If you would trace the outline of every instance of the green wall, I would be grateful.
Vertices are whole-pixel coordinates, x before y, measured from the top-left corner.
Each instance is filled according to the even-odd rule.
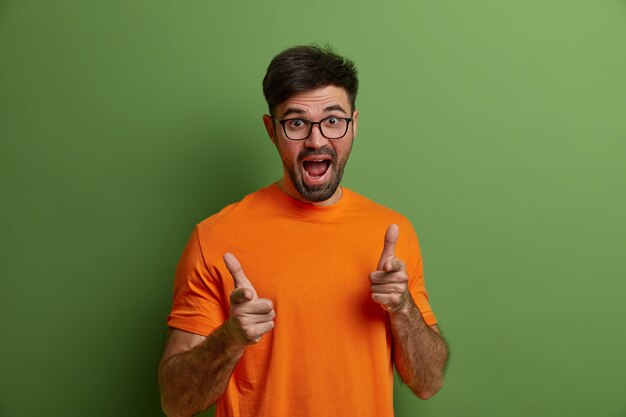
[[[626,416],[623,379],[626,374],[626,271],[623,254],[626,248],[626,1],[596,0],[329,2],[109,1],[105,2],[0,0],[0,318],[0,416],[160,416],[156,369],[162,349],[175,265],[192,226],[227,204],[278,178],[282,169],[261,124],[265,109],[260,84],[269,59],[283,48],[302,43],[328,43],[355,60],[360,70],[360,130],[343,184],[409,216],[420,235],[430,298],[453,351],[445,388],[427,403],[412,396],[404,386],[397,389],[396,416]]]

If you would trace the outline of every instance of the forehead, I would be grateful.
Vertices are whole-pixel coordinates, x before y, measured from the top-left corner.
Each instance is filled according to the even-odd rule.
[[[322,114],[326,112],[325,109],[338,106],[343,109],[346,113],[350,112],[351,106],[346,92],[344,88],[332,85],[328,85],[311,90],[299,93],[291,97],[276,107],[276,112],[278,116],[282,116],[286,111],[296,109],[301,110],[303,114],[307,115],[312,114]]]

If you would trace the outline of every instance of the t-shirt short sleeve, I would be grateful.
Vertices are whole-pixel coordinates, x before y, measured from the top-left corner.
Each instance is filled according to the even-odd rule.
[[[206,336],[218,327],[223,324],[227,317],[228,304],[224,298],[221,282],[210,272],[204,257],[199,237],[198,226],[192,233],[181,256],[176,270],[173,295],[173,303],[167,326]]]
[[[408,251],[407,270],[409,277],[409,290],[413,299],[421,314],[426,324],[430,326],[437,323],[436,318],[432,310],[428,299],[428,295],[425,286],[423,271],[423,265],[421,253],[417,236],[413,228],[410,228],[410,233],[408,241]]]

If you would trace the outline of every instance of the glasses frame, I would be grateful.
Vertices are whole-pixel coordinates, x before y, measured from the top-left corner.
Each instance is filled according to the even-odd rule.
[[[329,140],[335,140],[343,138],[346,135],[350,125],[350,122],[354,119],[351,117],[347,117],[331,116],[324,118],[317,122],[312,121],[308,119],[299,117],[279,120],[271,114],[272,119],[282,125],[283,131],[288,140],[294,141],[298,141],[305,140],[311,135],[314,125],[317,125],[321,135],[325,138]],[[332,118],[345,120],[347,122],[345,131],[340,137],[332,138],[328,137],[324,134],[320,123]],[[305,121],[309,123],[309,131],[307,135],[303,138],[297,139],[293,139],[287,134],[285,124],[293,120],[300,120]]]

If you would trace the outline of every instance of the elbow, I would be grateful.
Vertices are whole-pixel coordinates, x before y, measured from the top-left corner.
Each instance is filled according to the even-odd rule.
[[[212,404],[202,405],[198,404],[186,395],[185,396],[183,388],[173,390],[169,387],[165,387],[162,380],[161,383],[161,407],[164,414],[168,417],[191,417],[197,413],[204,411],[209,408]]]
[[[177,410],[176,411],[172,405],[165,401],[165,400],[162,396],[161,399],[161,407],[164,414],[168,417],[182,417],[182,413],[181,415]]]
[[[160,398],[161,408],[164,414],[168,417],[184,417],[192,415],[191,413],[186,413],[182,410],[179,397],[177,402],[175,399],[177,397],[169,390],[164,377],[160,372],[159,374]]]
[[[163,397],[161,397],[161,407],[164,414],[168,417],[190,417],[209,408],[209,407],[204,408],[192,407],[183,407],[179,404],[177,404],[172,401],[168,401]]]
[[[438,379],[437,381],[433,381],[431,384],[427,385],[428,386],[415,384],[410,387],[412,391],[416,396],[422,400],[427,400],[433,397],[443,386],[443,379]]]
[[[186,414],[175,404],[171,401],[169,401],[166,397],[162,395],[161,398],[161,407],[164,414],[168,417],[185,417],[193,414]]]
[[[171,392],[164,392],[162,389],[161,394],[161,407],[164,414],[168,417],[191,417],[201,412],[208,410],[217,401],[200,403],[193,400],[184,394],[182,395]]]
[[[174,409],[175,408],[164,399],[166,398],[161,397],[161,407],[164,414],[168,417],[182,417],[182,414],[178,413],[178,411]]]
[[[422,400],[427,400],[434,396],[438,390],[417,390],[419,391],[414,391],[414,392],[418,398],[420,398]]]

